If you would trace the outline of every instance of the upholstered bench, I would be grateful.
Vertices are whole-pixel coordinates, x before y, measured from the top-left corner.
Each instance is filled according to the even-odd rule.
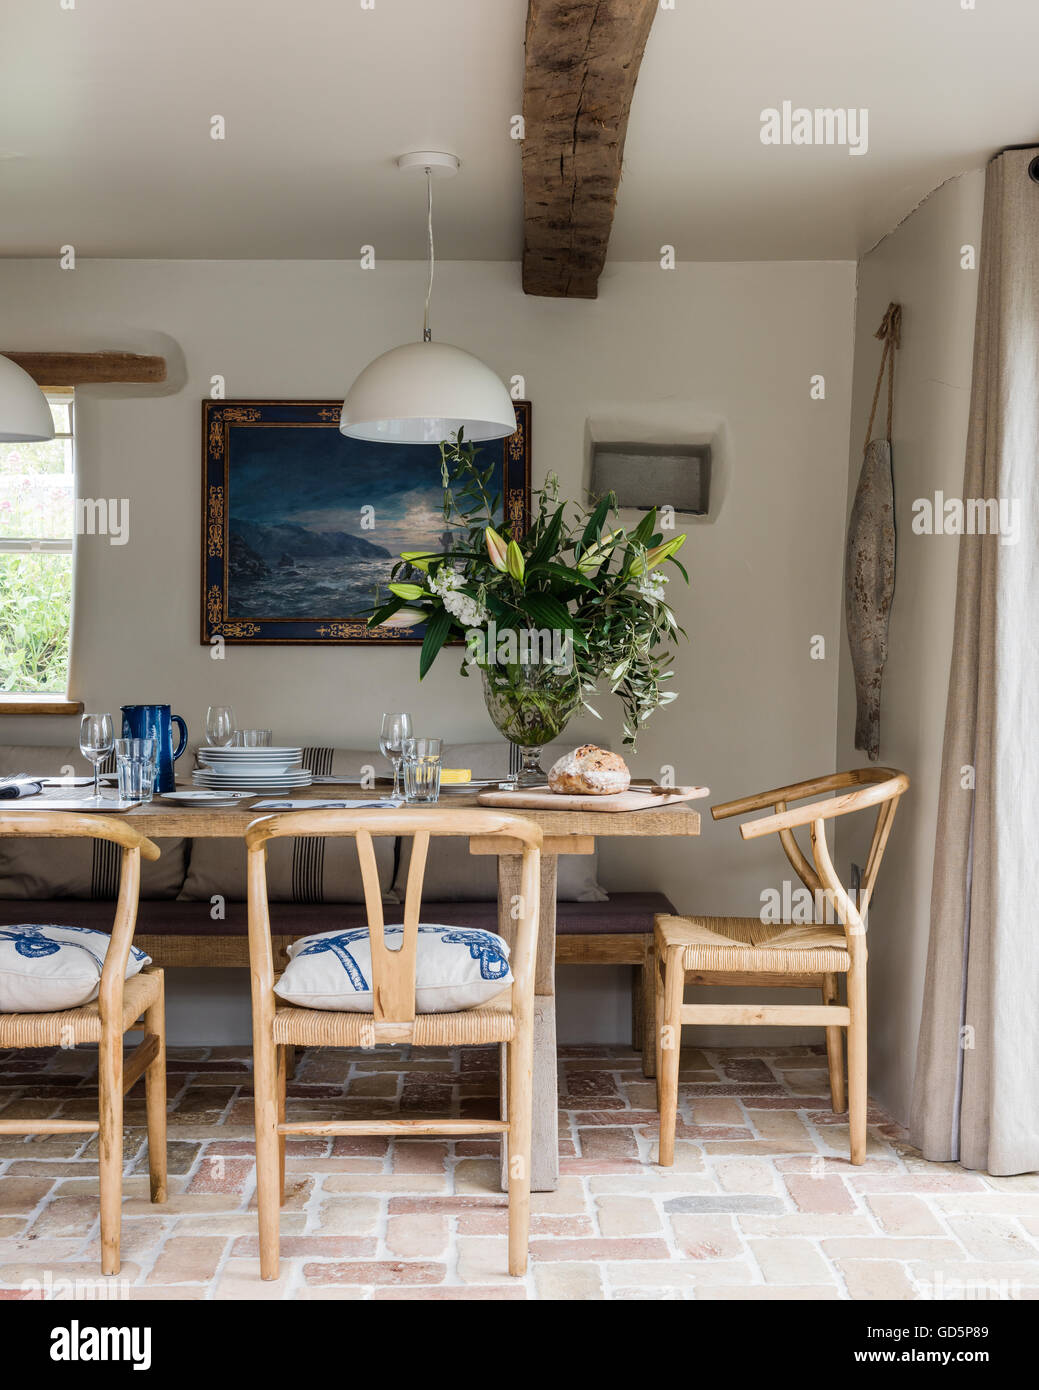
[[[655,892],[613,892],[608,901],[557,903],[557,964],[631,965],[634,969],[632,990],[633,1046],[642,1047],[645,1074],[652,1075],[654,1010],[651,960],[655,914],[672,914],[677,910],[664,894]],[[247,905],[231,900],[221,905],[224,916],[214,919],[206,902],[162,899],[140,901],[135,942],[160,967],[247,967]],[[287,946],[300,936],[366,923],[362,903],[272,903],[273,942],[278,966],[285,967]],[[109,930],[112,908],[110,900],[66,899],[0,899],[0,924],[66,922]],[[497,903],[486,901],[424,902],[424,918],[450,926],[497,929]],[[401,921],[402,907],[388,903],[383,906],[388,924]]]
[[[160,839],[161,859],[144,867],[136,941],[159,966],[246,966],[248,962],[244,840]],[[654,916],[677,911],[663,894],[651,892],[606,892],[598,881],[598,854],[560,856],[558,863],[556,961],[563,965],[632,965],[633,1044],[642,1048],[649,1075],[655,1059],[652,954]],[[53,841],[0,841],[0,923],[65,923],[109,929],[117,882],[118,856],[86,845],[55,850]],[[284,967],[286,947],[299,936],[365,923],[361,882],[353,846],[322,848],[324,842],[286,840],[273,843],[267,864],[275,948]],[[493,857],[470,855],[466,840],[447,836],[426,863],[424,916],[443,925],[497,928],[497,868]],[[89,771],[75,748],[0,746],[0,775],[27,769],[45,775]],[[399,922],[409,862],[408,848],[388,839],[376,843],[386,922]],[[316,771],[354,781],[385,764],[374,750],[326,747],[305,749],[305,763]],[[477,779],[506,774],[507,746],[499,741],[453,745],[447,755],[450,766],[470,769]],[[546,765],[572,746],[561,742],[544,750]]]

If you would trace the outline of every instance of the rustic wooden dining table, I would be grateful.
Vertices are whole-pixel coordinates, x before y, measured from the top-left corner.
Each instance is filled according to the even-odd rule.
[[[557,1056],[556,1049],[555,986],[557,859],[560,854],[592,854],[597,840],[699,836],[700,815],[688,801],[622,812],[526,809],[515,812],[538,825],[543,833],[539,935],[535,987],[535,1029],[532,1188],[537,1191],[552,1191],[558,1184]],[[155,801],[125,813],[134,826],[150,837],[241,837],[250,823],[267,812],[256,809],[257,802],[277,798],[261,796],[227,807],[204,807]],[[502,843],[472,837],[469,845],[472,854],[494,854],[498,857],[499,932],[508,940],[513,926],[509,906],[519,890],[520,856],[502,852]],[[291,793],[293,801],[376,800],[385,795],[380,789],[322,785]],[[443,794],[439,806],[452,809],[478,805],[475,793]]]

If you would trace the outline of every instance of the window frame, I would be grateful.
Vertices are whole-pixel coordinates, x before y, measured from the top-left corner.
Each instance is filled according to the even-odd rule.
[[[75,392],[73,387],[40,387],[49,404],[63,405],[68,407],[68,430],[55,429],[54,439],[66,441],[66,470],[61,476],[71,478],[72,510],[71,534],[67,537],[0,537],[0,555],[36,553],[71,556],[73,587],[75,583],[77,510]],[[83,703],[71,699],[67,692],[42,692],[0,691],[0,716],[12,714],[47,714],[70,715],[83,712]],[[70,660],[71,656],[71,617],[70,613]]]

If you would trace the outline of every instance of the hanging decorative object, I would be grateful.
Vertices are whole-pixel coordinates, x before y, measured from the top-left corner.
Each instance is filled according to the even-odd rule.
[[[866,752],[871,762],[879,758],[879,728],[882,676],[888,653],[888,623],[894,591],[896,544],[891,443],[894,393],[895,354],[900,346],[902,310],[900,304],[890,303],[875,337],[884,344],[864,446],[864,458],[850,517],[845,556],[845,612],[856,687],[855,748]],[[885,372],[888,376],[886,437],[872,439],[875,416]]]
[[[455,176],[461,164],[455,155],[435,152],[415,152],[398,158],[399,169],[424,173],[427,181],[427,234],[429,271],[422,342],[405,344],[380,355],[361,372],[347,393],[341,412],[340,429],[345,436],[366,441],[406,444],[439,444],[463,430],[465,439],[475,442],[509,437],[516,430],[513,402],[504,384],[488,366],[466,350],[431,340],[430,307],[435,265],[432,214],[432,178]]]

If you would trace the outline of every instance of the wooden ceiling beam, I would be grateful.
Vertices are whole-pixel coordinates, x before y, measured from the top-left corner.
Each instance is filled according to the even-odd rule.
[[[42,387],[63,387],[102,384],[153,384],[165,382],[167,374],[166,358],[160,356],[149,356],[117,351],[71,352],[3,351],[4,355],[21,367]]]
[[[612,226],[630,108],[641,60],[659,0],[529,0],[526,33],[523,169],[525,235],[523,258],[523,290],[530,295],[595,298]]]

